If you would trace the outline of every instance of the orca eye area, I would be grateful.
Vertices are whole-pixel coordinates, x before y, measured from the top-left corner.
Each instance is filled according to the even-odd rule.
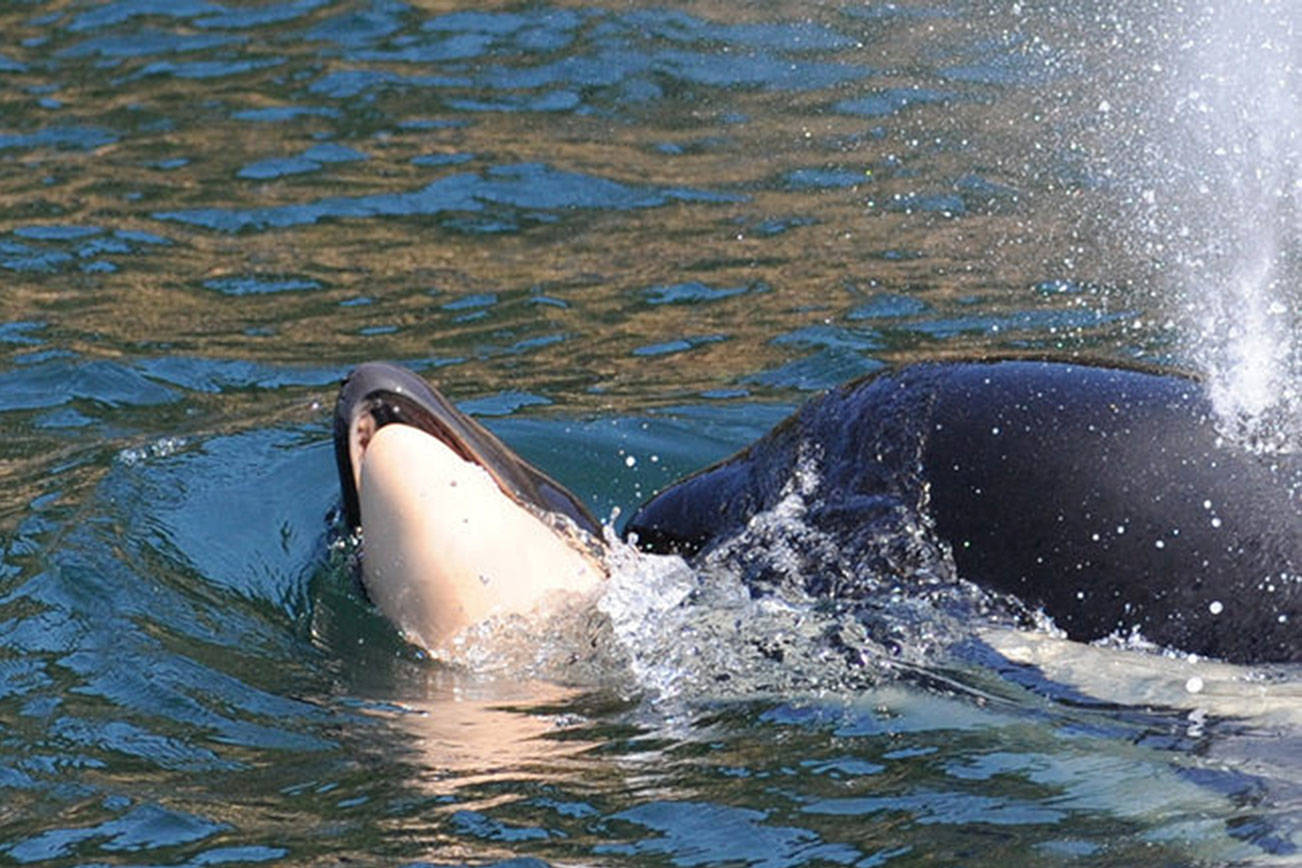
[[[395,395],[377,394],[368,397],[366,401],[359,407],[358,416],[368,418],[376,430],[384,425],[398,423],[413,424],[410,420],[410,413],[404,411],[402,399]]]

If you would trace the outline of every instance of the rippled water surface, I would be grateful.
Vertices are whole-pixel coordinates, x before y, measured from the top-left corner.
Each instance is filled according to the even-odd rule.
[[[528,3],[146,0],[9,0],[0,6],[0,818],[0,859],[54,864],[403,863],[679,865],[1287,864],[1302,848],[1302,692],[1297,671],[1197,670],[1206,695],[1186,696],[1192,664],[1132,650],[1078,649],[1157,668],[1082,685],[971,636],[879,653],[833,611],[751,599],[726,575],[696,591],[681,566],[630,560],[601,609],[525,632],[535,646],[444,666],[407,647],[361,597],[330,517],[337,498],[327,419],[336,382],[355,362],[381,358],[411,365],[613,521],[658,487],[753,440],[813,391],[909,359],[1029,351],[1180,363],[1215,374],[1235,426],[1279,449],[1299,442],[1299,50],[1295,4],[1252,0],[1189,13],[1163,3],[812,2]],[[1076,674],[1120,673],[1086,656]]]

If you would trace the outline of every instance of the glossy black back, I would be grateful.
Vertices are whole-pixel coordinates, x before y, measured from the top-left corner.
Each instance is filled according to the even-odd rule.
[[[1044,609],[1072,638],[1091,640],[1137,628],[1149,639],[1167,646],[1235,661],[1302,661],[1302,464],[1295,455],[1256,456],[1220,436],[1203,386],[1189,377],[1152,371],[1028,360],[919,364],[835,389],[810,403],[751,448],[656,495],[633,516],[627,528],[649,548],[690,554],[738,532],[750,514],[772,505],[789,484],[799,459],[816,462],[818,485],[809,495],[811,521],[855,547],[855,514],[881,509],[882,500],[925,514],[939,539],[950,547],[959,576]]]

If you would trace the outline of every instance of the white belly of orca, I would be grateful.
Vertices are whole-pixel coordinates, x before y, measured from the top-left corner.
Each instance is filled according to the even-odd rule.
[[[586,594],[597,590],[605,576],[597,561],[539,516],[509,498],[483,468],[463,459],[433,436],[409,425],[382,426],[369,441],[360,468],[360,499],[364,551],[363,580],[369,595],[384,615],[397,625],[409,640],[435,651],[463,629],[492,617],[527,614],[558,595]]]
[[[1037,668],[1046,678],[1100,700],[1114,704],[1188,710],[1222,717],[1251,719],[1259,723],[1302,727],[1302,685],[1292,664],[1277,678],[1252,667],[1184,656],[1168,656],[1133,650],[1089,645],[1036,632],[990,627],[977,630],[979,637],[1009,661]]]

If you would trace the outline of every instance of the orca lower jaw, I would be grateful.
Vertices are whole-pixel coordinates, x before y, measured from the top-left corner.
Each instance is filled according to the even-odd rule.
[[[363,582],[372,601],[412,641],[432,650],[445,646],[449,639],[469,626],[495,616],[526,615],[558,595],[588,594],[605,578],[604,567],[575,534],[564,534],[550,518],[508,496],[488,471],[424,430],[405,424],[387,424],[376,429],[363,452],[359,476],[359,502],[363,523]]]
[[[335,411],[334,440],[345,518],[349,527],[363,532],[362,580],[368,596],[408,639],[433,651],[441,647],[464,628],[497,615],[526,615],[557,594],[588,593],[604,580],[599,524],[572,494],[522,459],[413,373],[390,365],[371,363],[357,367],[342,385]]]
[[[349,483],[353,486],[352,495],[354,502],[360,489],[360,476],[366,453],[375,435],[386,426],[395,425],[409,426],[434,438],[464,461],[478,466],[495,478],[490,464],[462,439],[458,437],[432,413],[407,396],[385,392],[370,393],[352,408],[346,421],[345,443],[336,442],[336,450],[346,457],[348,466],[347,479],[340,479],[345,491],[345,508],[348,524],[355,529],[361,525],[361,514],[358,508],[348,509],[349,492],[347,488]]]

